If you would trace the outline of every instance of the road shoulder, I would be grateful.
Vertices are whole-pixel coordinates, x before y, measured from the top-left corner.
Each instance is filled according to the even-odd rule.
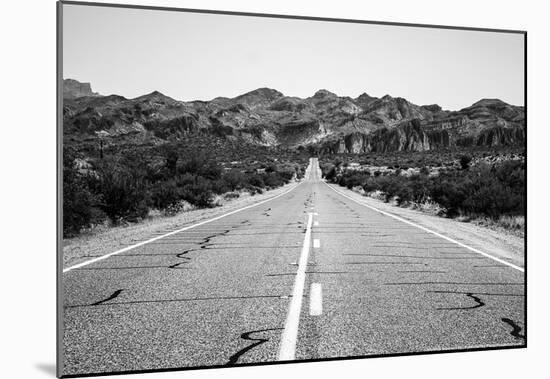
[[[507,261],[521,267],[524,267],[524,239],[518,236],[503,231],[499,231],[475,224],[428,214],[418,210],[391,205],[380,200],[364,196],[352,190],[332,184],[329,185],[335,189],[360,202],[385,212],[390,213],[468,245],[491,255]]]

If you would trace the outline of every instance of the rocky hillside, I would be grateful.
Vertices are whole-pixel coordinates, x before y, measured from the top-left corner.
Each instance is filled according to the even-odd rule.
[[[350,153],[404,151],[420,151],[452,147],[522,145],[525,138],[525,108],[507,104],[497,99],[483,99],[459,111],[442,110],[437,104],[420,106],[398,97],[385,96],[378,99],[365,93],[356,98],[339,96],[326,90],[320,90],[308,98],[289,97],[273,89],[261,88],[233,98],[218,97],[210,101],[181,102],[157,92],[131,99],[115,95],[101,96],[92,92],[89,84],[65,79],[64,102],[64,137],[69,142],[100,138],[121,143],[158,143],[181,140],[190,135],[199,134],[257,145],[296,148],[306,147],[320,152],[333,153]]]

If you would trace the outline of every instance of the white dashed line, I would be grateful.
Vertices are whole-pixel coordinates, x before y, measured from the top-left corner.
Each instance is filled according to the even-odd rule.
[[[312,283],[310,291],[310,305],[309,314],[312,316],[320,316],[322,313],[322,287],[320,283]]]
[[[319,222],[317,221],[315,221],[314,224],[314,226],[319,226]]]
[[[314,239],[313,242],[313,247],[316,248],[320,248],[320,240],[318,239]]]
[[[291,300],[284,329],[281,338],[281,343],[278,358],[279,361],[295,360],[295,355],[296,345],[299,323],[305,280],[305,273],[308,262],[308,257],[310,248],[312,221],[313,216],[310,212],[309,216],[301,254],[299,260],[298,270],[297,271]]]

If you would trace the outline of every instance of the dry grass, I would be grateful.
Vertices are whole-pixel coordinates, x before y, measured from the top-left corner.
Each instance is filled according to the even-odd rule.
[[[496,230],[504,231],[513,235],[524,238],[525,234],[525,216],[520,215],[516,216],[503,215],[496,219],[491,218],[484,216],[472,214],[463,214],[455,217],[455,220],[462,222],[469,222]]]
[[[501,216],[498,221],[497,224],[505,228],[515,230],[519,230],[523,231],[525,228],[525,216]]]
[[[416,209],[428,214],[435,215],[440,215],[444,213],[444,208],[441,207],[438,203],[428,200],[422,203],[412,203],[411,206],[412,209]]]

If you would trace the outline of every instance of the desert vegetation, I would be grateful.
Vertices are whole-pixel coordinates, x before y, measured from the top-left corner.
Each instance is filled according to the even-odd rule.
[[[521,153],[513,153],[493,155],[470,151],[466,153],[462,152],[441,154],[435,159],[435,152],[414,158],[410,156],[398,163],[391,156],[355,157],[362,164],[354,163],[352,157],[338,157],[330,159],[323,159],[321,166],[325,178],[329,181],[351,189],[357,189],[371,196],[378,196],[387,202],[393,201],[400,206],[418,205],[430,203],[438,206],[439,214],[448,217],[458,217],[463,220],[482,219],[492,225],[498,225],[508,229],[523,230],[525,210],[525,164]],[[365,165],[366,161],[375,165]],[[382,166],[386,162],[390,166]]]
[[[173,214],[189,208],[200,208],[217,206],[220,197],[238,197],[243,190],[253,194],[281,186],[304,175],[307,157],[282,151],[265,151],[261,148],[251,151],[244,148],[232,151],[224,150],[201,149],[198,143],[192,148],[186,148],[180,143],[166,143],[159,146],[118,148],[100,152],[89,149],[77,149],[70,146],[64,147],[63,162],[63,237],[69,237],[100,224],[116,225],[125,222],[137,222],[148,216],[153,209],[168,214]]]

